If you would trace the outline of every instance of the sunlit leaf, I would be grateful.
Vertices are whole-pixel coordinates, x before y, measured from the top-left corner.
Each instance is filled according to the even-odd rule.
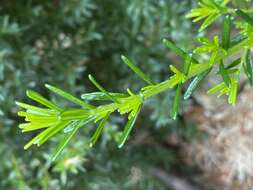
[[[207,17],[209,18],[205,19],[205,20],[201,26],[199,30],[201,32],[204,30],[216,20],[220,15],[221,14],[215,13],[217,14],[213,14],[209,16]]]
[[[102,132],[103,129],[110,115],[111,114],[107,114],[101,122],[97,128],[95,132],[91,138],[90,143],[90,145],[91,147],[95,145]]]
[[[208,91],[207,93],[209,94],[213,94],[217,92],[217,91],[221,91],[222,89],[227,88],[226,84],[223,82],[215,86],[209,90]]]
[[[77,132],[81,125],[83,121],[79,121],[81,122],[77,122],[74,127],[74,128],[69,134],[65,136],[56,149],[55,152],[52,157],[52,161],[55,161],[57,158],[62,152],[69,142]]]
[[[64,98],[70,101],[71,102],[72,102],[83,107],[84,108],[86,108],[91,109],[95,107],[83,101],[78,98],[77,98],[70,94],[60,89],[48,84],[46,84],[45,87],[51,91]]]
[[[231,88],[229,94],[229,98],[228,102],[233,105],[235,105],[237,98],[237,96],[238,82],[239,81],[234,78],[232,78],[231,84]]]
[[[31,90],[28,90],[26,93],[28,97],[41,104],[49,108],[56,110],[61,110],[61,108],[59,107],[54,103],[48,100],[38,93]]]
[[[137,111],[135,115],[129,119],[125,127],[124,128],[123,133],[122,133],[118,142],[118,147],[121,148],[122,148],[126,141],[135,123],[140,111],[141,107],[139,106]]]

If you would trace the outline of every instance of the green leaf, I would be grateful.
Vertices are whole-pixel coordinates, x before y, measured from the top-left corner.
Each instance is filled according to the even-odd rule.
[[[149,76],[144,73],[143,71],[134,64],[126,57],[122,55],[121,58],[124,63],[133,71],[142,79],[148,84],[150,85],[154,85],[155,83],[151,80]]]
[[[86,93],[81,95],[81,98],[88,101],[99,101],[110,100],[112,99],[108,99],[108,95],[106,93],[100,92],[94,92],[90,93]],[[117,99],[124,98],[128,96],[128,95],[120,93],[109,93],[111,97],[112,96],[115,97]]]
[[[231,17],[228,15],[224,17],[223,29],[222,42],[222,46],[225,50],[229,50],[228,49],[230,45],[230,41],[231,29]]]
[[[59,119],[58,115],[44,115],[44,113],[40,114],[42,113],[32,113],[21,111],[19,111],[18,114],[18,116],[25,117],[26,117],[26,120],[29,121],[33,122],[36,121],[40,122],[41,121],[58,121]]]
[[[189,99],[202,80],[210,73],[211,69],[209,69],[205,71],[195,77],[192,81],[184,94],[184,98],[185,100]]]
[[[233,78],[232,79],[231,84],[231,88],[229,94],[229,98],[228,100],[229,104],[235,105],[237,97],[238,82],[237,79]]]
[[[109,112],[103,119],[100,123],[92,137],[91,136],[90,147],[91,147],[95,145],[102,132],[103,129],[110,115]]]
[[[35,143],[39,146],[40,146],[45,143],[48,139],[52,137],[59,132],[65,128],[70,122],[68,121],[63,121],[58,124],[49,128],[48,128],[44,131],[41,133],[45,132],[45,133],[41,139],[37,142]]]
[[[209,94],[213,94],[217,92],[218,91],[220,91],[224,89],[225,88],[227,88],[226,84],[223,82],[219,84],[210,89],[209,89],[207,93]]]
[[[40,133],[40,134],[36,136],[31,140],[24,146],[24,150],[26,150],[31,146],[34,144],[37,144],[35,143],[41,139],[39,138],[43,138],[42,137],[46,132],[46,130]]]
[[[63,131],[64,133],[68,133],[72,131],[75,127],[76,126],[76,122],[79,123],[80,119],[76,120],[72,120],[74,121],[72,122],[65,127]],[[84,120],[83,124],[82,124],[83,126],[89,124],[89,123],[94,121],[95,123],[97,118],[98,120],[98,116],[96,114],[95,116],[91,116],[84,118],[83,116],[82,120]]]
[[[236,14],[250,25],[253,26],[253,18],[246,13],[239,9],[237,11],[236,9]]]
[[[121,136],[120,137],[118,144],[118,148],[122,148],[128,137],[135,123],[140,111],[141,107],[142,106],[139,106],[137,111],[135,115],[129,119],[125,127],[124,126],[124,130]]]
[[[252,87],[253,85],[253,57],[250,49],[248,49],[246,55],[245,61],[246,67],[246,74],[248,78],[251,85]]]
[[[45,84],[45,87],[56,94],[70,101],[71,102],[72,102],[83,107],[84,108],[92,109],[95,107],[83,101],[78,98],[77,98],[70,94],[60,89],[48,84]]]
[[[69,126],[67,126],[63,129],[63,133],[67,133],[71,132],[80,121],[81,120],[75,120],[71,121],[68,125]]]
[[[75,125],[73,130],[67,135],[64,138],[58,146],[55,151],[55,152],[52,157],[52,161],[55,161],[62,152],[69,142],[77,132],[79,128],[80,128],[83,121],[79,121],[81,122],[76,123],[76,125]]]
[[[24,103],[16,101],[15,103],[17,103],[15,104],[22,108],[27,109],[28,112],[34,113],[38,113],[48,115],[53,115],[59,113],[56,111],[51,109],[47,109],[34,106]]]
[[[192,66],[192,56],[194,55],[190,54],[189,54],[186,59],[184,65],[184,74],[187,76],[190,70],[191,64]]]
[[[48,128],[35,137],[27,143],[24,147],[25,150],[29,148],[31,145],[36,144],[39,146],[45,142],[49,138],[64,128],[68,123],[69,122],[63,122],[61,123],[60,123],[54,126],[52,126],[49,128]]]
[[[229,75],[227,71],[224,66],[223,62],[221,60],[221,63],[219,65],[219,71],[226,85],[229,86],[231,82],[230,79]]]
[[[188,56],[186,52],[180,48],[176,46],[173,42],[166,39],[163,39],[163,42],[166,47],[171,50],[179,56],[183,58],[184,60],[187,59],[187,55]]]
[[[57,124],[57,122],[53,121],[48,121],[45,123],[37,123],[39,124],[35,123],[36,124],[32,123],[29,123],[19,124],[19,128],[22,129],[22,132],[28,132],[41,129],[44,128],[46,128]]]
[[[179,108],[181,100],[181,85],[178,85],[176,91],[174,99],[172,108],[171,113],[171,117],[175,120],[176,120],[179,110]]]
[[[61,108],[57,106],[57,105],[50,101],[45,98],[38,93],[31,90],[27,90],[27,92],[26,93],[28,97],[41,104],[49,108],[60,111],[61,109]]]
[[[61,115],[61,120],[75,120],[87,118],[89,116],[89,112],[85,111],[87,110],[79,109],[72,109],[70,110],[65,110],[61,113],[60,117]]]
[[[221,14],[216,13],[215,14],[209,15],[205,20],[201,26],[199,30],[199,32],[202,32],[204,30],[216,20],[220,15]]]
[[[115,102],[119,103],[117,99],[113,96],[108,93],[95,79],[92,75],[88,75],[89,80],[103,93],[110,99]]]
[[[193,55],[186,52],[182,49],[178,47],[171,41],[167,39],[163,39],[163,43],[166,47],[172,51],[177,55],[181,57],[185,60],[189,59],[189,55],[191,56],[190,58],[192,61],[192,62],[196,64],[197,63],[199,62],[193,57]]]
[[[243,35],[239,34],[240,35],[236,35],[233,39],[232,37],[230,44],[230,48],[231,48],[237,45],[241,42],[245,40],[246,38],[247,40],[247,37]]]
[[[227,66],[225,69],[228,70],[234,67],[235,67],[241,63],[241,58],[239,58],[233,61],[233,62],[228,65]]]

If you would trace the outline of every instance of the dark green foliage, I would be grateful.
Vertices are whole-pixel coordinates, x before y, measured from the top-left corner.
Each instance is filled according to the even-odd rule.
[[[252,87],[253,85],[253,57],[251,52],[249,48],[246,53],[245,61],[243,62],[245,62],[244,65],[244,70],[246,74],[246,75],[248,78],[251,85]]]
[[[227,50],[230,46],[231,29],[231,17],[232,16],[228,15],[226,17],[225,15],[223,27],[222,43],[223,48]]]

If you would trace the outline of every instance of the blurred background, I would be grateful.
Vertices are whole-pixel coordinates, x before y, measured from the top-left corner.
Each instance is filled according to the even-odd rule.
[[[23,122],[15,115],[18,110],[14,100],[30,102],[25,96],[26,89],[33,89],[54,100],[44,87],[45,82],[59,87],[78,96],[85,92],[96,90],[87,79],[88,74],[92,74],[110,91],[123,91],[128,87],[135,91],[139,90],[144,84],[121,62],[120,55],[124,54],[136,63],[156,81],[161,81],[169,77],[170,73],[168,68],[171,63],[180,63],[181,60],[163,46],[162,39],[169,38],[176,42],[182,49],[191,49],[195,42],[197,30],[185,16],[195,3],[190,0],[74,0],[45,0],[41,1],[23,0],[1,1],[0,8],[0,141],[0,189],[9,190],[15,189],[20,190],[59,190],[63,189],[114,190],[187,190],[210,189],[217,187],[229,186],[230,182],[221,180],[226,168],[221,171],[211,170],[213,164],[201,164],[205,159],[202,142],[206,142],[208,131],[198,127],[203,121],[207,121],[213,107],[213,100],[207,100],[201,91],[197,93],[198,101],[194,99],[184,103],[182,113],[177,121],[172,121],[169,116],[169,111],[173,98],[173,91],[166,92],[148,101],[139,118],[130,139],[123,149],[118,149],[114,140],[115,135],[119,128],[123,126],[125,122],[124,118],[115,116],[111,120],[98,144],[92,149],[88,148],[89,131],[81,129],[77,135],[56,162],[51,163],[50,156],[62,135],[58,135],[40,148],[34,147],[24,152],[23,146],[34,134],[22,134],[18,127],[18,123]],[[203,114],[208,109],[209,116],[202,119],[196,116]],[[202,106],[204,101],[211,102],[208,106]],[[65,100],[57,99],[64,106]],[[216,153],[212,152],[207,155]]]

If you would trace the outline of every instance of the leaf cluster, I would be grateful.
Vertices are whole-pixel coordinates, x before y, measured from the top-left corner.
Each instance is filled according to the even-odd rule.
[[[54,93],[81,107],[79,108],[64,108],[46,99],[40,95],[32,91],[27,92],[28,97],[47,107],[45,108],[36,107],[22,103],[16,103],[21,107],[27,110],[26,112],[20,111],[19,115],[25,118],[28,123],[19,125],[24,132],[44,128],[46,129],[30,141],[24,148],[29,148],[33,143],[39,146],[46,142],[49,138],[62,131],[66,133],[66,137],[57,149],[53,159],[57,157],[70,140],[77,132],[79,128],[85,126],[89,123],[99,123],[94,134],[91,138],[90,145],[93,146],[96,142],[101,134],[103,129],[111,114],[115,112],[128,115],[128,120],[123,130],[118,139],[118,147],[122,147],[126,141],[135,123],[143,103],[148,99],[170,89],[175,88],[175,93],[172,107],[171,108],[171,117],[175,120],[180,112],[180,106],[182,97],[189,99],[202,80],[216,67],[218,70],[217,75],[223,81],[207,91],[210,95],[217,93],[219,97],[224,95],[228,95],[228,103],[233,105],[236,103],[238,87],[241,74],[241,70],[245,73],[252,86],[253,74],[252,57],[250,48],[253,46],[253,38],[251,30],[253,26],[253,17],[244,9],[236,9],[231,6],[232,1],[228,0],[224,1],[214,0],[201,0],[198,8],[194,8],[186,17],[195,17],[195,22],[204,19],[204,21],[199,31],[203,31],[220,17],[223,21],[223,28],[220,35],[215,35],[213,40],[203,37],[199,39],[201,46],[197,47],[192,51],[187,51],[177,46],[175,43],[168,39],[163,40],[164,45],[184,60],[181,68],[174,65],[169,65],[172,75],[166,80],[158,83],[153,81],[149,75],[144,72],[126,57],[122,55],[122,61],[140,78],[147,83],[137,94],[128,89],[126,93],[115,93],[107,91],[102,85],[97,82],[95,78],[89,75],[89,79],[99,91],[82,95],[83,100],[77,98],[62,90],[50,85],[45,86]],[[100,104],[95,106],[89,102],[97,100],[110,103]],[[183,85],[190,80],[192,80],[184,94],[183,90]],[[235,28],[241,30],[238,34],[232,35],[232,30]],[[227,61],[238,53],[241,55],[231,62]],[[233,24],[239,19],[240,24]],[[202,61],[201,57],[208,57]]]

